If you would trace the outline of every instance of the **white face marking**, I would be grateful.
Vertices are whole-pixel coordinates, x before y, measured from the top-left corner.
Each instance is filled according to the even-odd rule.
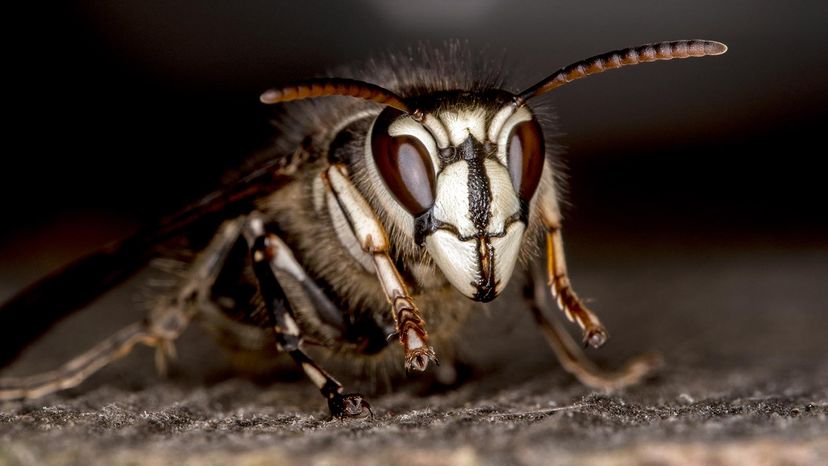
[[[470,135],[482,143],[486,140],[486,112],[482,109],[475,109],[456,112],[448,111],[440,113],[439,118],[445,125],[448,130],[451,144],[456,146],[462,144]]]
[[[479,280],[478,261],[475,241],[461,241],[449,231],[438,230],[426,238],[426,246],[432,258],[449,281],[456,289],[468,297],[474,297],[477,288],[472,284]]]
[[[492,142],[497,142],[500,131],[503,125],[507,119],[519,109],[510,103],[497,112],[490,123],[487,135],[488,135],[488,140]]]
[[[492,238],[491,243],[494,250],[495,277],[498,281],[496,291],[499,294],[504,289],[512,275],[519,253],[525,228],[524,224],[520,222],[515,222],[510,225],[505,236]]]
[[[468,178],[468,164],[462,161],[448,165],[437,179],[436,194],[433,213],[435,219],[453,225],[458,231],[462,237],[471,237],[480,234],[473,223],[469,211]],[[492,160],[485,160],[484,165],[489,183],[492,197],[490,206],[491,214],[486,233],[492,235],[498,235],[503,234],[506,221],[520,210],[520,206],[518,198],[514,190],[508,170],[502,165]]]
[[[497,158],[506,166],[508,166],[507,148],[508,142],[508,138],[514,126],[522,122],[531,120],[532,116],[528,109],[524,107],[520,107],[509,118],[505,120],[497,138]]]
[[[434,137],[439,148],[445,148],[449,146],[449,137],[443,124],[440,120],[428,114],[425,114],[422,123],[431,133]]]
[[[432,213],[436,220],[450,225],[458,231],[438,230],[425,237],[425,246],[437,267],[453,287],[468,297],[473,298],[478,294],[477,286],[482,276],[477,237],[487,235],[494,255],[494,277],[497,284],[496,293],[500,293],[509,281],[517,262],[526,226],[520,222],[513,222],[506,230],[506,222],[520,212],[520,203],[509,172],[506,149],[509,135],[515,125],[533,118],[531,112],[525,107],[514,108],[509,104],[498,111],[491,120],[487,122],[487,112],[481,108],[426,114],[426,127],[409,116],[404,116],[390,125],[389,132],[392,136],[410,136],[420,141],[428,151],[436,173],[435,197]],[[437,136],[449,139],[450,145],[459,146],[471,136],[480,143],[491,142],[497,143],[497,159],[482,159],[483,168],[491,197],[489,205],[489,219],[484,231],[479,231],[473,222],[469,204],[469,163],[462,160],[448,164],[441,171],[438,153],[441,141],[436,141],[433,127],[439,129]],[[413,236],[413,223],[411,215],[395,202],[393,196],[388,193],[378,199],[389,214],[389,220],[408,235]],[[369,148],[366,144],[369,177],[376,184],[383,184]],[[413,347],[418,347],[417,335],[407,335]],[[463,241],[458,236],[468,239]]]
[[[490,208],[491,214],[487,232],[493,235],[498,235],[503,233],[505,228],[505,222],[520,210],[520,203],[513,186],[509,172],[504,166],[492,160],[485,160],[484,164],[492,195],[492,199]]]
[[[452,285],[464,295],[471,298],[476,295],[477,289],[475,285],[481,277],[480,265],[476,240],[461,241],[449,231],[439,230],[426,238],[426,247],[437,265]],[[508,283],[512,275],[518,259],[526,226],[520,222],[514,222],[509,227],[504,236],[490,238],[494,259],[494,278],[497,285],[495,290],[496,294],[501,293]]]
[[[433,210],[434,218],[438,220],[455,226],[463,237],[473,236],[477,231],[469,215],[468,174],[468,165],[464,162],[457,162],[447,166],[436,180],[436,195]]]

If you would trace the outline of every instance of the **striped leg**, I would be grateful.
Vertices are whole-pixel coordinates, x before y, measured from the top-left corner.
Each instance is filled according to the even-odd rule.
[[[606,330],[596,315],[587,308],[577,296],[573,290],[568,276],[560,227],[561,218],[558,204],[554,189],[548,188],[541,192],[540,203],[541,217],[547,229],[546,237],[547,259],[545,272],[547,280],[545,286],[541,277],[542,272],[533,266],[531,273],[531,280],[525,295],[537,323],[565,370],[572,374],[584,384],[590,387],[602,389],[613,389],[637,383],[661,365],[661,359],[656,355],[645,355],[629,360],[622,369],[612,372],[604,371],[591,362],[567,332],[557,317],[548,318],[542,311],[548,301],[547,286],[558,305],[570,321],[576,321],[583,331],[582,344],[598,347],[604,344],[608,335]]]
[[[556,226],[550,226],[546,234],[547,256],[547,266],[548,286],[552,294],[556,299],[558,306],[565,314],[569,320],[577,322],[583,331],[583,344],[597,348],[603,345],[608,337],[608,333],[597,316],[585,306],[575,293],[571,285],[568,275],[564,255],[562,238],[560,228]]]
[[[385,230],[365,200],[348,178],[344,167],[340,165],[333,165],[322,174],[327,189],[329,206],[334,206],[346,219],[351,230],[365,253],[369,254],[375,266],[376,272],[391,308],[396,327],[396,332],[403,346],[406,370],[424,371],[430,362],[438,363],[435,352],[430,345],[425,327],[425,322],[411,297],[405,284],[389,255],[390,247]]]
[[[587,308],[574,292],[568,275],[564,252],[560,226],[561,220],[560,210],[554,188],[550,187],[539,193],[539,203],[542,220],[546,228],[547,270],[548,286],[558,305],[570,321],[575,321],[581,328],[583,332],[583,343],[597,348],[605,343],[608,337],[608,333],[596,315]]]
[[[39,398],[48,394],[76,386],[103,367],[126,355],[139,343],[154,347],[156,351],[156,365],[161,373],[165,372],[168,358],[175,357],[174,342],[186,328],[200,305],[209,299],[209,291],[220,271],[229,252],[241,233],[242,218],[226,222],[208,246],[199,255],[192,265],[184,283],[177,293],[161,302],[150,311],[146,320],[129,325],[84,353],[76,357],[54,371],[27,377],[0,379],[0,400]]]
[[[277,278],[275,271],[279,270],[296,276],[304,273],[288,248],[276,235],[265,232],[261,221],[254,217],[246,226],[245,235],[251,250],[254,271],[259,285],[259,291],[264,301],[270,323],[275,332],[276,340],[279,349],[288,353],[301,368],[309,379],[315,384],[327,401],[332,416],[339,418],[350,417],[362,417],[372,414],[369,405],[360,394],[345,394],[342,385],[308,356],[301,348],[302,335],[293,315],[293,311]]]

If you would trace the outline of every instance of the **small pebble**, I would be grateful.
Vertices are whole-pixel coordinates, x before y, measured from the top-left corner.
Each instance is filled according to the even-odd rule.
[[[686,393],[683,393],[678,396],[678,400],[683,403],[688,404],[694,403],[695,401],[690,395]]]

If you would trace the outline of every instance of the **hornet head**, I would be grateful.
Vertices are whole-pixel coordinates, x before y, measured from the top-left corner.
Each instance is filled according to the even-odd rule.
[[[494,299],[508,283],[520,252],[528,217],[528,206],[538,186],[544,164],[544,145],[540,126],[527,107],[517,105],[514,97],[504,92],[489,91],[485,95],[461,92],[431,94],[427,103],[419,102],[420,112],[411,114],[390,107],[381,112],[372,125],[366,148],[370,169],[378,174],[384,185],[401,209],[394,209],[397,215],[408,215],[413,225],[413,236],[417,244],[424,247],[451,284],[466,297],[485,302]]]

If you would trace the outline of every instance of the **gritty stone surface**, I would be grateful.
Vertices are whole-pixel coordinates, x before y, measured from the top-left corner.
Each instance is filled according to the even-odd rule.
[[[291,370],[283,377],[240,377],[206,336],[195,327],[179,344],[181,359],[169,380],[153,375],[151,351],[140,350],[98,374],[78,388],[37,400],[0,405],[0,464],[359,464],[363,465],[636,464],[823,464],[828,455],[828,362],[826,358],[828,251],[821,249],[791,251],[762,250],[699,256],[692,252],[656,258],[619,259],[611,265],[584,255],[586,264],[573,272],[576,288],[597,299],[591,303],[607,323],[612,338],[605,348],[588,351],[604,367],[616,367],[631,355],[654,349],[663,355],[668,365],[655,377],[638,386],[609,394],[585,388],[561,370],[525,314],[508,309],[510,300],[461,337],[467,342],[458,360],[464,361],[460,382],[444,386],[425,375],[373,389],[356,375],[342,374],[347,386],[368,394],[376,417],[357,421],[330,420],[323,399]],[[33,348],[12,372],[66,359],[52,354],[45,348]],[[514,321],[492,328],[493,317],[509,310]],[[75,340],[75,353],[87,345]]]

